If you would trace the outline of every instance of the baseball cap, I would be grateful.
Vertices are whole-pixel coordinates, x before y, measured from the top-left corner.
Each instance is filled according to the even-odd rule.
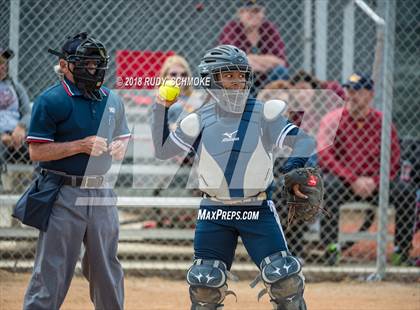
[[[85,41],[87,37],[87,32],[82,32],[80,33],[79,33],[74,36],[69,36],[64,43],[61,48],[61,52],[52,49],[48,49],[48,52],[63,59],[65,59],[70,55],[74,55],[77,51],[78,47],[82,44],[81,43]]]
[[[343,87],[355,89],[353,90],[359,90],[363,88],[370,90],[374,89],[374,82],[369,76],[365,74],[353,73],[348,79],[344,85],[343,83]]]
[[[254,0],[243,0],[243,2],[242,7],[245,8],[260,8],[264,5],[262,5],[262,1]]]
[[[62,47],[62,53],[64,54],[71,55],[75,54],[78,48],[81,44],[83,42],[87,39],[89,33],[85,32],[80,32],[82,33],[79,33],[74,36],[69,36],[65,42]]]
[[[108,58],[106,50],[102,43],[88,36],[88,32],[81,32],[73,36],[69,36],[64,43],[61,48],[61,52],[52,49],[48,49],[48,52],[54,55],[58,56],[62,59],[65,59],[71,62],[70,58],[78,53],[82,53],[78,57],[82,57],[98,56],[107,60],[108,62]],[[83,46],[83,51],[78,50]]]

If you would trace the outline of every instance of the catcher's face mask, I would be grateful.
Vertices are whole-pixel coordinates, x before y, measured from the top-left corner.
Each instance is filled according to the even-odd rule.
[[[239,114],[243,112],[252,84],[252,73],[250,67],[247,65],[228,65],[213,69],[210,76],[211,80],[211,88],[208,90],[217,102],[218,106],[227,112]]]

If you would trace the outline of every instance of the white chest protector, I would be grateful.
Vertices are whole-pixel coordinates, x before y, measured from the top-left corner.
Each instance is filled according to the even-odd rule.
[[[267,123],[276,119],[277,115],[280,115],[284,107],[269,104],[265,106],[255,100],[249,100],[242,116],[217,114],[215,105],[206,106],[196,113],[191,114],[181,121],[180,128],[184,134],[193,137],[201,135],[197,149],[197,157],[195,164],[200,190],[212,197],[223,200],[237,198],[245,198],[255,196],[267,189],[273,181],[273,144],[267,136],[265,128]]]

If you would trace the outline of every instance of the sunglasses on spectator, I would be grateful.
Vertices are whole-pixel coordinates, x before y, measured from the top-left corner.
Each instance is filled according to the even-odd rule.
[[[188,77],[188,73],[186,72],[170,72],[169,71],[168,76],[173,77],[180,77],[184,78]]]

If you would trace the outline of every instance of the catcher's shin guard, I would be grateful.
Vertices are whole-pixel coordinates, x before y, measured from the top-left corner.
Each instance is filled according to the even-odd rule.
[[[303,297],[304,287],[304,277],[302,273],[302,269],[301,264],[297,258],[284,251],[269,256],[263,259],[260,266],[261,273],[259,277],[251,283],[251,287],[253,287],[262,279],[263,282],[266,288],[261,291],[258,295],[258,301],[264,294],[268,293],[271,298],[271,302],[274,310],[307,310]]]
[[[190,268],[187,273],[187,281],[190,286],[189,290],[191,302],[192,302],[191,310],[218,310],[223,309],[223,301],[227,295],[232,294],[236,296],[232,291],[228,291],[226,282],[227,280],[227,271],[225,263],[219,260],[212,260],[196,259]]]

